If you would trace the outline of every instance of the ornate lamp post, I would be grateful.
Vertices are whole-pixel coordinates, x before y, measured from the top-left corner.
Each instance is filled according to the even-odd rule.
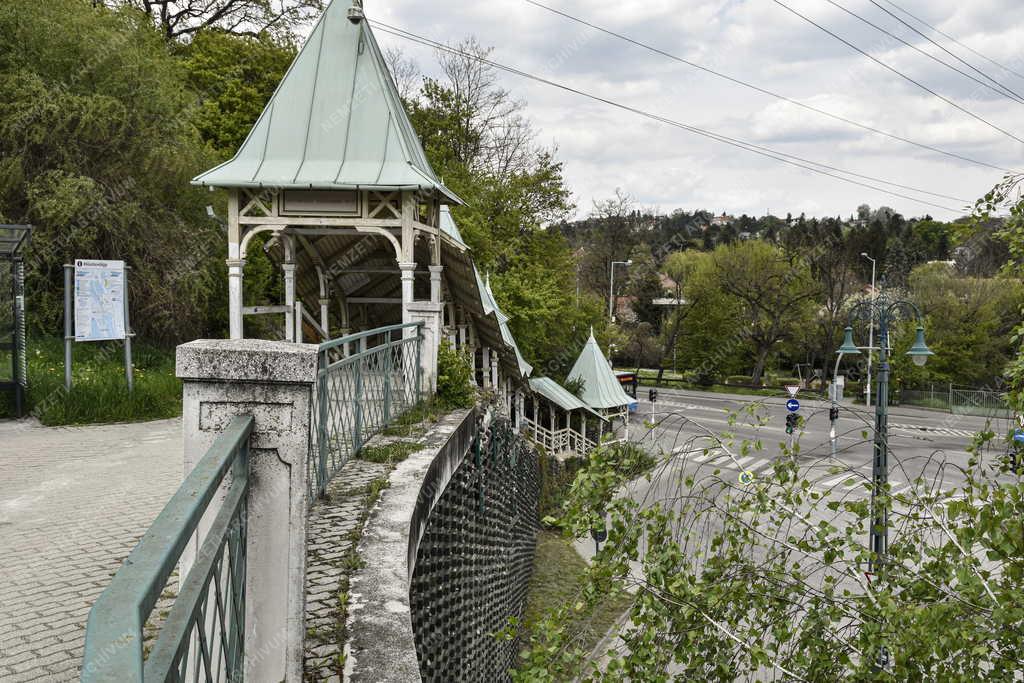
[[[901,300],[891,300],[883,294],[871,300],[860,303],[851,310],[843,344],[836,352],[841,355],[861,353],[853,339],[853,323],[855,319],[876,320],[879,326],[879,344],[880,358],[878,374],[876,380],[875,428],[873,454],[872,518],[870,533],[870,545],[873,555],[871,566],[872,570],[885,561],[888,544],[888,507],[886,501],[885,489],[888,483],[888,461],[887,430],[890,368],[889,359],[889,325],[900,319],[915,318],[918,324],[914,343],[907,353],[917,366],[923,366],[929,357],[934,354],[926,345],[924,337],[923,317],[917,306],[910,302]]]

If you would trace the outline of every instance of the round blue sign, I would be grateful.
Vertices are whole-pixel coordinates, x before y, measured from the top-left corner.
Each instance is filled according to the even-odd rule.
[[[1024,429],[1016,429],[1013,435],[1013,440],[1018,443],[1024,443]]]
[[[797,412],[800,408],[800,404],[798,400],[792,398],[787,401],[786,405],[787,409],[791,412]]]

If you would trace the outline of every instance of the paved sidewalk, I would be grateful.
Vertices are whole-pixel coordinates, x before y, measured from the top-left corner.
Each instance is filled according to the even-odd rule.
[[[47,428],[0,421],[0,679],[6,683],[22,681],[77,681],[88,612],[93,602],[183,479],[181,420],[166,420],[146,423],[72,428]]]

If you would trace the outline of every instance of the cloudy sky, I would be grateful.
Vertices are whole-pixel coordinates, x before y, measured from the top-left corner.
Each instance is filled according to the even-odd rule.
[[[494,60],[651,113],[848,171],[953,197],[941,198],[893,189],[956,210],[989,190],[1004,172],[938,154],[853,127],[717,78],[519,0],[443,2],[424,0],[365,0],[368,17],[442,41],[456,41],[471,34],[494,49]],[[1024,168],[1024,144],[958,110],[870,60],[770,0],[541,0],[546,4],[697,63],[827,111],[911,140],[1006,169]],[[581,215],[619,188],[635,196],[641,205],[669,212],[678,207],[753,214],[850,215],[860,203],[891,206],[905,215],[950,218],[960,214],[806,171],[511,74],[499,74],[503,86],[528,102],[528,114],[540,129],[542,142],[557,145]],[[787,4],[890,65],[1009,133],[1024,138],[1024,105],[951,70],[865,25],[826,0],[782,0]],[[893,0],[896,4],[999,63],[1024,75],[1024,20],[1018,0]],[[913,44],[984,80],[866,0],[833,0]],[[1024,96],[1024,79],[997,67],[938,36],[932,36],[1012,91]],[[377,32],[381,46],[401,46],[427,74],[435,70],[432,50]],[[875,1],[898,14],[885,0]]]

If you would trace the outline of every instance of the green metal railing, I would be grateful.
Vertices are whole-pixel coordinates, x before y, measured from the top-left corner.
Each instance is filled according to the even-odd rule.
[[[322,496],[335,473],[373,436],[416,404],[421,396],[420,354],[422,343],[422,323],[408,323],[379,328],[343,337],[320,345],[318,378],[314,397],[311,423],[315,437],[310,440],[309,470],[310,496]]]
[[[249,439],[255,422],[251,416],[235,417],[188,476],[151,526],[89,612],[81,677],[84,683],[172,681],[239,681],[243,680],[246,554],[247,497],[249,482]],[[146,657],[144,646],[144,626],[176,567],[184,578],[174,603]],[[213,518],[194,557],[182,557],[224,481],[228,481]]]

